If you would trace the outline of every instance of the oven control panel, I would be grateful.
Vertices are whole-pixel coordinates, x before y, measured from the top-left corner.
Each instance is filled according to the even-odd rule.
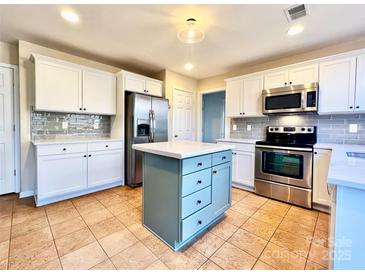
[[[313,134],[314,130],[314,127],[306,127],[288,126],[271,126],[269,127],[268,128],[268,132],[273,133],[285,133],[298,134],[296,133],[305,134]]]

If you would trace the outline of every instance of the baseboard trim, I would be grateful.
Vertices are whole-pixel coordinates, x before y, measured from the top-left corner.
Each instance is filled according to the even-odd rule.
[[[34,191],[32,190],[28,191],[21,191],[19,194],[19,198],[24,198],[29,197],[34,195]]]

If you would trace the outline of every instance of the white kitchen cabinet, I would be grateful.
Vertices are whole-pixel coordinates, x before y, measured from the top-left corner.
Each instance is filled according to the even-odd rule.
[[[232,182],[237,185],[241,185],[245,187],[252,188],[253,190],[254,186],[254,172],[255,154],[252,152],[241,151],[237,150],[233,150],[232,153],[233,153],[232,164]]]
[[[355,104],[355,110],[358,111],[364,112],[365,110],[365,54],[357,57],[357,62],[356,81],[356,85]]]
[[[123,174],[123,154],[121,150],[112,150],[108,151],[101,151],[89,152],[88,165],[88,187],[102,185],[122,180]]]
[[[91,113],[109,115],[116,115],[116,79],[115,75],[107,73],[103,73],[94,71],[83,70],[83,111],[86,113]]]
[[[60,196],[72,192],[73,192],[87,188],[87,164],[86,151],[83,153],[70,153],[51,155],[40,156],[37,160],[37,200],[41,200],[50,197]]]
[[[314,152],[313,175],[313,202],[320,205],[325,206],[330,206],[331,201],[327,182],[329,167],[331,155],[331,150],[323,149],[315,149]]]
[[[344,113],[353,112],[355,108],[354,106],[355,102],[355,80],[356,60],[356,56],[352,57],[348,57],[320,63],[319,76],[319,113],[321,114]]]
[[[82,71],[80,68],[69,66],[64,64],[41,59],[35,58],[35,102],[34,106],[35,110],[43,111],[66,112],[82,112]]]
[[[289,74],[288,70],[278,70],[280,71],[276,71],[265,74],[264,79],[264,85],[265,89],[269,89],[281,87],[288,85],[289,81]]]
[[[295,68],[290,69],[289,72],[289,85],[298,85],[310,83],[318,82],[318,71],[319,65],[317,64],[311,64],[313,65],[302,66]]]
[[[243,86],[243,82],[240,78],[240,80],[228,81],[226,85],[226,90],[225,94],[226,98],[226,116],[229,117],[235,117],[242,116],[242,104],[241,99],[242,101]]]
[[[134,73],[126,72],[124,74],[124,90],[126,91],[133,92],[142,93],[150,95],[162,97],[162,83],[161,81],[150,78],[140,75]]]
[[[116,78],[114,74],[94,69],[49,57],[36,54],[33,54],[32,57],[34,61],[35,73],[35,96],[34,109],[38,111],[66,112],[71,113],[90,113],[112,115],[116,115]]]

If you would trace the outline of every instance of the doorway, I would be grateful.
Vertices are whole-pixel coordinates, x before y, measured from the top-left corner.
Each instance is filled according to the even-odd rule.
[[[202,142],[216,143],[216,139],[224,138],[225,128],[225,91],[220,91],[218,92],[203,94],[202,103]]]

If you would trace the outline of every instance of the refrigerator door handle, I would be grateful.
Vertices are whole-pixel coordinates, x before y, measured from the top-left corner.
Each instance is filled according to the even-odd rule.
[[[153,114],[151,109],[149,112],[149,122],[150,130],[149,134],[148,139],[149,142],[153,142]]]
[[[155,140],[155,131],[156,127],[155,114],[153,110],[151,110],[152,124],[151,123],[152,129],[151,133],[152,141],[153,143]]]

